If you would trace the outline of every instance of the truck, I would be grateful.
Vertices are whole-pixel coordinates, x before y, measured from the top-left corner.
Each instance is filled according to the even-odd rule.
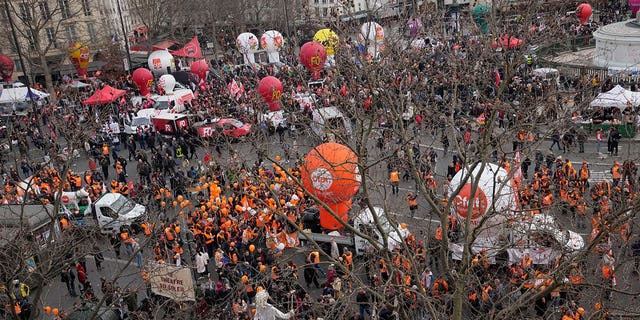
[[[303,214],[303,220],[304,232],[298,235],[300,241],[306,241],[309,239],[319,243],[328,243],[332,241],[342,246],[352,248],[355,250],[356,255],[366,252],[370,252],[374,250],[376,245],[380,248],[384,248],[384,242],[383,237],[387,238],[387,249],[390,251],[400,246],[408,232],[406,225],[401,224],[397,226],[397,231],[393,227],[386,214],[383,208],[378,207],[374,207],[373,213],[369,208],[364,208],[350,219],[354,229],[375,240],[375,244],[367,239],[356,234],[344,233],[335,230],[330,232],[324,233],[320,226],[320,217],[318,208],[307,208]],[[378,224],[376,225],[374,214],[377,218]]]
[[[532,259],[534,264],[547,264],[558,256],[571,254],[582,249],[585,244],[584,239],[577,233],[563,228],[550,213],[542,213],[533,215],[520,213],[516,197],[517,185],[506,170],[497,165],[489,163],[476,163],[469,168],[463,168],[452,178],[448,192],[451,203],[451,215],[455,217],[457,236],[450,241],[448,248],[453,260],[462,260],[465,244],[458,241],[465,238],[465,231],[474,232],[475,238],[470,246],[473,255],[483,252],[491,263],[497,263],[505,260],[510,264],[519,260],[527,254]],[[469,229],[465,228],[468,221]],[[475,185],[477,190],[472,191]]]
[[[150,99],[153,101],[153,105],[149,108],[142,109],[138,111],[137,116],[150,118],[157,115],[163,114],[182,113],[187,110],[186,104],[191,102],[195,97],[192,90],[188,89],[176,89],[173,94],[167,95],[152,95]],[[142,99],[139,99],[138,104],[142,105]],[[134,106],[138,100],[134,101]]]
[[[352,129],[350,120],[336,107],[325,107],[312,110],[312,120],[310,126],[314,134],[323,139],[325,138],[328,133],[338,132],[346,135],[347,137],[351,135]]]
[[[60,215],[65,215],[75,226],[96,225],[99,227],[101,233],[108,234],[114,231],[118,231],[125,226],[131,227],[135,231],[140,230],[140,225],[146,218],[146,207],[136,203],[119,193],[111,193],[105,193],[93,203],[89,202],[88,207],[84,210],[73,211],[75,207],[82,203],[75,204],[71,199],[65,204],[63,198],[60,208]],[[62,198],[66,195],[63,193]]]

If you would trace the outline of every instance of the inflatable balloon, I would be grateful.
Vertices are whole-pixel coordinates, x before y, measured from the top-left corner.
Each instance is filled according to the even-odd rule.
[[[476,166],[471,174],[465,169],[460,170],[452,179],[449,188],[449,197],[455,197],[452,201],[451,209],[453,214],[462,219],[470,218],[472,224],[477,224],[482,220],[483,216],[491,210],[502,213],[510,213],[515,208],[516,202],[514,193],[509,176],[506,170],[494,164],[486,163],[482,169],[482,163]],[[476,192],[472,192],[473,185],[477,182]],[[455,195],[455,191],[459,188],[461,188],[459,193]],[[461,186],[464,181],[466,183]]]
[[[132,75],[132,79],[134,83],[140,92],[141,96],[150,97],[151,93],[150,91],[152,87],[153,81],[153,75],[149,69],[143,68],[139,68],[134,71]]]
[[[268,52],[279,51],[284,43],[283,37],[281,33],[275,30],[266,31],[261,37],[260,40],[261,47]]]
[[[327,28],[317,31],[312,40],[321,44],[325,47],[327,55],[335,55],[335,48],[339,42],[339,38],[337,34],[333,31]]]
[[[488,31],[488,22],[491,10],[487,4],[481,4],[476,6],[472,9],[471,14],[475,23],[479,26],[482,33],[486,34]]]
[[[273,30],[266,31],[261,37],[260,40],[261,47],[267,52],[269,63],[276,63],[280,62],[279,51],[283,44],[284,44],[284,40],[282,35],[280,32]]]
[[[586,24],[589,20],[592,14],[592,8],[590,4],[586,3],[581,3],[576,9],[576,16],[578,17],[581,24]]]
[[[325,229],[332,230],[336,230],[340,229],[344,227],[342,223],[332,215],[330,211],[326,210],[323,206],[319,206],[319,211],[320,225]],[[347,200],[349,201],[334,203],[327,203],[327,205],[333,212],[337,216],[344,222],[348,222],[348,213],[351,209],[352,205],[352,200]]]
[[[172,72],[176,70],[175,66],[175,62],[173,56],[166,50],[159,50],[151,53],[148,59],[148,64],[149,68],[153,74],[160,75],[166,74]],[[170,72],[167,68],[171,68]]]
[[[89,47],[80,42],[75,42],[68,46],[69,57],[76,70],[77,75],[81,77],[87,77],[87,68],[89,63],[90,57],[90,51]]]
[[[175,77],[169,74],[165,74],[167,75],[162,75],[159,79],[159,84],[162,88],[165,94],[170,95],[174,93],[174,90],[176,83]]]
[[[640,0],[629,0],[629,6],[631,10],[632,14],[632,18],[634,18],[636,17],[638,12],[640,9]]]
[[[505,48],[514,49],[520,46],[524,43],[524,41],[515,37],[504,34],[498,41],[494,41],[491,45],[492,48],[500,47]]]
[[[280,98],[281,100],[283,86],[279,79],[272,76],[268,76],[262,79],[261,79],[258,85],[258,93],[262,96],[264,100],[269,106],[270,111],[278,111],[281,109],[280,104]]]
[[[360,177],[357,164],[358,158],[352,150],[345,146],[334,142],[329,142],[318,146],[311,150],[305,158],[304,166],[301,172],[303,185],[308,190],[322,201],[328,203],[336,203],[348,201],[356,194],[360,184]]]
[[[410,18],[407,22],[406,24],[407,28],[407,32],[410,37],[415,37],[420,33],[421,33],[423,29],[423,25],[420,19],[416,18]]]
[[[384,49],[384,29],[378,24],[374,22],[367,22],[362,25],[358,37],[361,43],[365,45],[369,56],[375,58],[379,55],[377,54]]]
[[[206,60],[200,60],[192,63],[190,67],[190,72],[198,76],[201,81],[205,80],[209,71],[210,70],[209,65]]]
[[[2,54],[0,54],[0,76],[4,82],[11,82],[14,69],[14,63],[12,59],[6,55]]]
[[[307,42],[301,47],[300,52],[300,58],[301,62],[308,70],[311,74],[313,79],[320,79],[320,73],[323,69],[327,58],[326,50],[324,46],[317,42]]]
[[[384,40],[384,29],[378,23],[374,22],[365,22],[361,27],[360,32],[358,36],[361,41],[364,41],[380,43]]]
[[[254,34],[247,32],[239,34],[236,39],[236,43],[238,51],[243,55],[246,64],[254,64],[255,60],[254,53],[258,50],[259,42],[258,38]]]

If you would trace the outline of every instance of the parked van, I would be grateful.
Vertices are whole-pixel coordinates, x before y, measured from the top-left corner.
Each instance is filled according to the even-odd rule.
[[[139,110],[136,116],[145,117],[154,117],[152,116],[168,113],[182,113],[186,111],[186,104],[192,101],[195,97],[192,90],[188,89],[176,89],[172,95],[152,95],[150,99],[154,101],[153,107]]]
[[[314,134],[324,139],[328,133],[350,136],[352,132],[351,123],[341,111],[336,107],[324,107],[326,108],[313,109],[312,116],[311,128]]]

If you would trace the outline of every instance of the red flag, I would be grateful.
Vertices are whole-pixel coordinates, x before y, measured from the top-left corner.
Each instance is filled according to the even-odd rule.
[[[494,75],[495,81],[495,83],[496,87],[500,85],[501,79],[500,75],[498,71],[495,71]]]
[[[348,94],[349,93],[347,87],[346,83],[345,82],[341,88],[340,93],[341,95],[346,97]]]
[[[178,50],[174,51],[170,51],[171,54],[175,56],[183,57],[187,57],[191,58],[200,59],[203,57],[200,45],[197,36],[190,41],[182,48]]]

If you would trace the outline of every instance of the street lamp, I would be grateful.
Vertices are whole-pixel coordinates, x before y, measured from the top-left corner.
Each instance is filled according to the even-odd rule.
[[[131,58],[128,40],[125,27],[120,5],[120,0],[115,0],[120,21],[125,47],[127,59],[127,65],[126,63],[127,69],[127,73],[130,74],[131,66]]]

